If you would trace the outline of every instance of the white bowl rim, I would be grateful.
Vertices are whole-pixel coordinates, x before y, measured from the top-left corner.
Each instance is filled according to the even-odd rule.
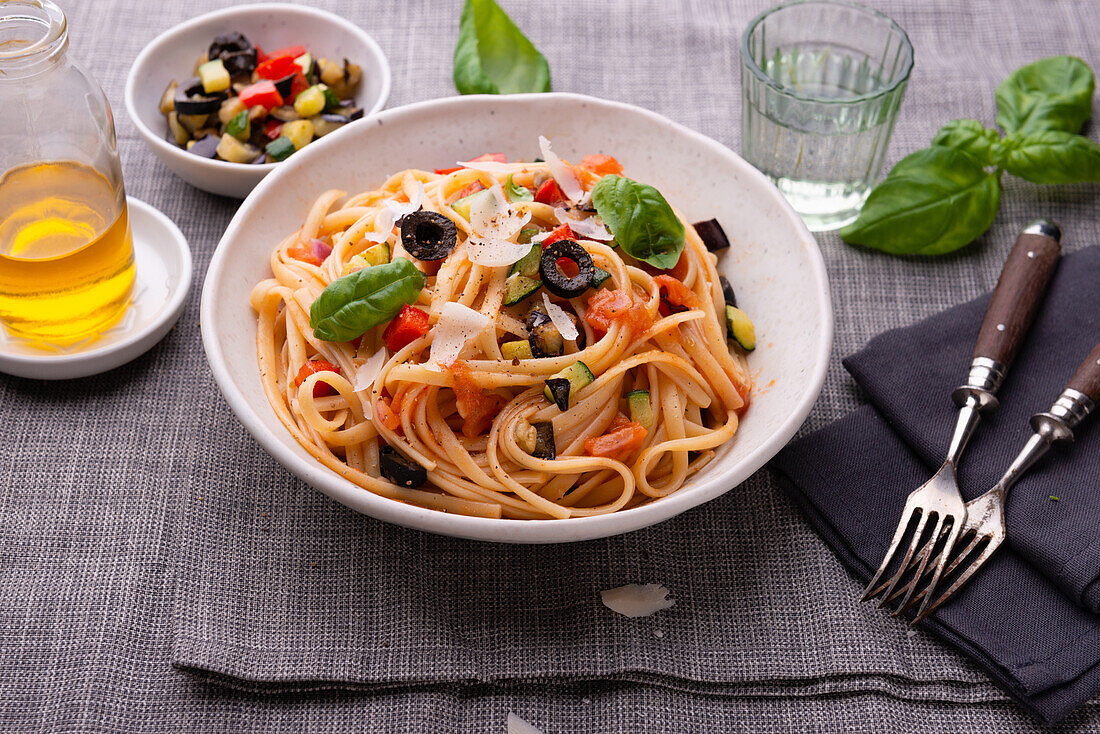
[[[200,15],[171,27],[157,36],[145,46],[132,63],[127,78],[124,94],[124,102],[129,116],[146,141],[170,155],[188,155],[187,151],[173,145],[146,125],[139,113],[136,100],[137,72],[145,66],[149,57],[174,41],[177,36],[209,21],[232,17],[257,11],[272,12],[291,12],[314,16],[345,27],[378,57],[382,74],[382,84],[378,99],[369,110],[364,110],[364,119],[383,109],[391,92],[391,69],[386,55],[373,37],[356,24],[329,11],[308,6],[285,3],[257,3],[227,7]],[[191,155],[192,162],[211,171],[229,170],[271,172],[278,166],[278,162],[259,164],[245,164],[217,160]]]
[[[355,495],[355,500],[370,509],[362,514],[399,525],[453,537],[505,543],[545,543],[574,542],[618,535],[665,521],[734,489],[758,470],[796,434],[820,395],[828,367],[833,338],[834,321],[828,276],[821,250],[805,224],[769,179],[726,146],[659,114],[634,105],[573,93],[539,93],[535,94],[457,96],[419,102],[385,110],[374,117],[378,125],[428,110],[492,100],[494,104],[521,104],[533,100],[577,103],[635,113],[669,126],[724,157],[731,157],[747,176],[764,185],[806,241],[817,297],[822,305],[812,373],[807,376],[807,388],[796,406],[775,432],[728,471],[711,477],[689,492],[675,492],[656,501],[610,514],[576,518],[541,520],[494,519],[451,514],[394,501],[375,494],[335,474],[319,463],[287,452],[256,411],[233,386],[231,372],[217,338],[217,308],[211,296],[214,283],[220,278],[230,241],[269,188],[278,185],[282,174],[278,171],[264,179],[244,201],[226,229],[213,254],[204,283],[200,309],[203,344],[212,373],[230,407],[249,432],[273,458],[306,483],[359,512],[358,508],[343,499]],[[315,155],[353,131],[346,128],[324,137],[313,149]],[[308,159],[299,159],[299,165],[308,164]]]

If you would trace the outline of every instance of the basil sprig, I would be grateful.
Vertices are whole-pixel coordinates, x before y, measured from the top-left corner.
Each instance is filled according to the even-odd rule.
[[[454,53],[454,83],[460,94],[508,94],[534,92],[548,92],[552,89],[548,62],[494,0],[465,0],[460,22],[459,36]]]
[[[534,197],[531,191],[527,188],[514,183],[513,179],[513,175],[509,175],[504,190],[510,202],[527,201],[532,201]]]
[[[330,283],[310,306],[310,324],[316,338],[326,341],[347,341],[359,337],[369,329],[393,319],[404,305],[415,303],[426,281],[425,276],[407,259],[399,257],[388,263],[365,268]]]
[[[972,119],[953,120],[941,128],[934,137],[932,146],[903,158],[868,197],[857,220],[838,232],[845,241],[895,254],[937,255],[963,248],[990,227],[998,211],[1004,171],[1038,184],[1060,184],[1100,181],[1100,145],[1077,133],[1089,117],[1095,83],[1091,69],[1079,58],[1060,56],[1040,60],[1014,71],[997,89],[998,122],[1005,135]]]
[[[606,175],[599,180],[592,191],[592,201],[598,213],[624,252],[661,269],[668,269],[675,266],[685,246],[685,228],[661,193],[654,187],[618,175]]]

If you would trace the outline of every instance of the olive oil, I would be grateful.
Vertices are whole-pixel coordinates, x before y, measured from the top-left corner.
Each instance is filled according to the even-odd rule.
[[[114,188],[104,176],[89,166],[73,162],[45,162],[15,168],[0,177],[0,320],[10,333],[43,345],[65,346],[102,332],[120,319],[129,305],[135,274],[132,240],[122,185]]]

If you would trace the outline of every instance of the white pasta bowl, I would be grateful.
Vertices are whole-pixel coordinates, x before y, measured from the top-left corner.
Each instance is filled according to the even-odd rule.
[[[623,533],[666,520],[732,489],[759,469],[787,443],[801,425],[822,389],[833,333],[832,311],[825,267],[814,238],[775,187],[764,176],[723,145],[656,114],[636,107],[573,94],[458,97],[424,102],[382,112],[366,123],[338,131],[291,157],[251,193],[229,225],[213,257],[205,280],[201,308],[202,334],[208,361],[225,398],[244,425],[273,457],[302,480],[349,507],[382,520],[443,535],[502,542],[541,543],[577,541]],[[748,359],[757,387],[735,438],[719,449],[717,457],[675,493],[644,505],[608,515],[558,520],[511,520],[458,516],[396,502],[371,493],[330,471],[301,448],[270,408],[262,387],[256,357],[256,318],[247,298],[253,285],[269,275],[269,255],[277,243],[300,226],[314,198],[331,187],[356,192],[376,187],[390,174],[403,169],[445,167],[488,151],[505,153],[514,161],[538,157],[537,135],[550,137],[559,156],[577,161],[585,153],[603,152],[616,156],[629,176],[656,186],[692,221],[717,217],[733,243],[717,266],[735,286],[739,304],[755,321],[758,346]]]
[[[159,100],[172,79],[182,83],[190,76],[196,59],[207,49],[215,36],[232,31],[240,31],[253,43],[272,50],[302,43],[315,55],[348,60],[361,66],[364,75],[354,100],[367,116],[383,108],[390,92],[391,72],[386,56],[370,35],[348,20],[329,12],[304,6],[279,3],[264,3],[221,9],[186,21],[160,34],[144,48],[132,65],[127,77],[125,100],[128,115],[146,144],[161,162],[186,182],[207,192],[242,199],[268,174],[282,163],[242,164],[204,158],[187,152],[167,139],[168,131],[165,116],[159,112]]]

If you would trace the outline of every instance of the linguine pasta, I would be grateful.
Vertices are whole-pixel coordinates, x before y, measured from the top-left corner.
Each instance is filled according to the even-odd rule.
[[[270,258],[272,276],[256,285],[250,299],[258,318],[258,358],[264,390],[276,414],[305,450],[330,469],[367,490],[390,499],[447,512],[494,518],[557,519],[613,513],[675,492],[714,457],[714,450],[734,436],[752,386],[742,351],[727,342],[722,291],[713,254],[686,220],[683,254],[672,274],[690,291],[670,310],[657,270],[616,248],[588,203],[599,173],[554,159],[549,163],[471,163],[450,172],[401,171],[377,188],[350,196],[333,189],[317,198],[300,229],[278,244]],[[412,306],[427,314],[427,332],[388,352],[386,324],[374,325],[357,338],[334,342],[319,338],[311,324],[311,307],[328,285],[354,272],[364,253],[379,244],[387,245],[390,260],[407,257],[425,277]],[[541,290],[515,305],[504,306],[509,265],[483,264],[501,258],[514,260],[521,229],[546,235],[564,221],[575,223],[574,236],[597,268],[611,275],[600,286],[568,299]],[[482,232],[452,204],[472,190],[536,192],[556,176],[569,176],[573,196],[555,204],[506,196],[506,206]],[[440,261],[421,262],[402,245],[401,218],[416,209],[443,214],[457,229],[456,247]],[[527,317],[532,309],[547,311],[566,338],[561,355],[506,358],[501,345],[528,339]],[[545,396],[546,380],[580,360],[595,378],[572,393],[565,410]],[[404,486],[383,475],[381,451],[387,446],[426,473],[423,486]],[[551,424],[554,459],[531,455],[532,426]],[[648,391],[649,428],[628,419],[627,393]],[[448,323],[447,303],[457,303],[480,316],[462,324]],[[600,305],[596,293],[616,292],[632,318]],[[629,425],[633,442],[614,442],[610,451],[596,439],[618,435]],[[458,356],[448,363],[433,362],[432,355],[446,353],[444,339]],[[312,243],[314,258],[300,255]],[[331,368],[302,374],[326,362]]]

